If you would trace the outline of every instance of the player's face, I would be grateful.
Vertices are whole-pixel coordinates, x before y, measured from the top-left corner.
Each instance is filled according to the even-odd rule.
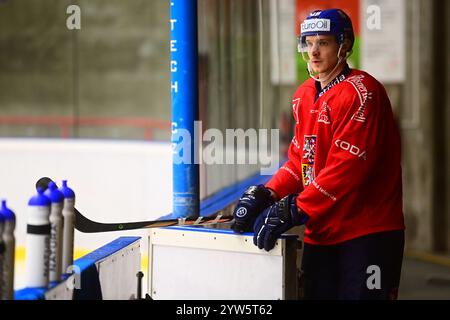
[[[338,58],[337,56],[339,49],[338,43],[333,35],[319,35],[315,36],[306,36],[306,42],[307,52],[310,60],[310,64],[314,72],[321,74],[331,72],[335,67],[338,62]]]

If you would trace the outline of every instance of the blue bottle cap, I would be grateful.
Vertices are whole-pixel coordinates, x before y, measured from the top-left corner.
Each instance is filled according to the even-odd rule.
[[[48,186],[48,188],[44,193],[44,195],[48,197],[52,203],[62,203],[64,199],[64,196],[62,192],[58,190],[57,184],[52,181],[51,181]]]
[[[62,183],[62,187],[58,190],[61,191],[64,196],[64,198],[75,198],[75,194],[73,190],[67,186],[67,180],[63,180]]]
[[[36,195],[31,198],[30,199],[28,203],[29,206],[50,206],[51,204],[51,203],[50,199],[46,196],[44,194],[44,190],[40,187],[38,187],[37,190],[38,194]]]
[[[3,216],[6,221],[13,220],[15,220],[15,215],[13,211],[8,208],[6,204],[6,200],[2,200],[1,205],[0,212],[0,216]]]

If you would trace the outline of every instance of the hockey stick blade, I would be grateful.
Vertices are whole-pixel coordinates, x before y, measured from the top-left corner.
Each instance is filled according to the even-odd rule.
[[[229,222],[234,218],[231,216],[222,216],[220,214],[208,217],[188,218],[184,218],[161,220],[140,221],[136,222],[112,223],[100,223],[87,218],[76,209],[75,210],[75,228],[79,231],[85,233],[92,233],[116,231],[120,231],[150,228],[174,226],[192,225],[190,226],[206,225]]]

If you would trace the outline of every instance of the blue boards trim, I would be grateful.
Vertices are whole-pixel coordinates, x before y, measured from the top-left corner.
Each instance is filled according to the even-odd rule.
[[[14,298],[16,300],[45,300],[45,292],[49,289],[45,288],[26,288],[15,291]]]

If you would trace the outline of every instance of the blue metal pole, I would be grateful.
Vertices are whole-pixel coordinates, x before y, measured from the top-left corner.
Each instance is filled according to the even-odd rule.
[[[196,150],[194,140],[194,123],[198,118],[198,56],[197,33],[197,0],[171,0],[170,25],[171,76],[172,122],[172,146],[174,151],[173,156],[173,217],[195,217],[199,215],[199,165],[195,164],[194,157]],[[180,164],[180,154],[183,160]],[[187,135],[180,132],[188,133]]]

